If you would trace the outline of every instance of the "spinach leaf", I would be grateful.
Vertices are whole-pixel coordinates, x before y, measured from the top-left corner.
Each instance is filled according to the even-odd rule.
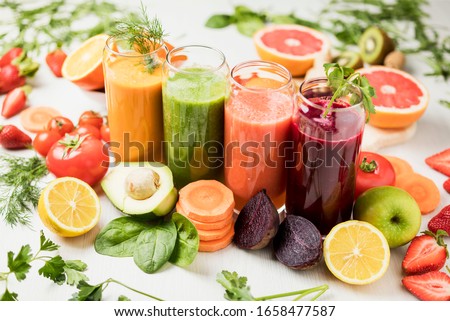
[[[116,219],[115,219],[106,225],[97,236],[94,245],[96,252],[100,254],[118,257],[132,257],[134,253],[135,245],[137,239],[140,233],[150,226],[144,222],[131,217],[121,217]]]
[[[173,264],[183,267],[190,265],[194,260],[198,252],[199,244],[199,236],[197,231],[194,225],[184,216],[178,213],[174,213],[172,216],[172,220],[175,224],[177,231],[177,238],[174,249],[170,258],[169,261]]]
[[[264,22],[260,17],[254,16],[250,16],[248,17],[237,21],[236,26],[238,31],[242,34],[246,36],[252,37],[254,33],[255,33],[259,30],[265,27],[265,23]]]
[[[207,21],[206,20],[205,26],[211,28],[223,28],[228,26],[233,23],[233,21],[232,16],[223,14],[219,14],[211,16]]]
[[[146,273],[151,273],[155,272],[165,264],[169,259],[174,249],[177,238],[177,230],[174,222],[171,220],[166,222],[162,222],[157,225],[150,226],[142,231],[139,235],[136,242],[136,246],[134,250],[134,261],[139,268]]]

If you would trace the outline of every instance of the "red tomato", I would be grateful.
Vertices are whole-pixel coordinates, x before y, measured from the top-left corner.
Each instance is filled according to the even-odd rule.
[[[65,117],[59,116],[55,116],[57,117],[54,117],[49,121],[47,126],[47,130],[51,131],[55,131],[59,133],[61,135],[59,136],[63,136],[67,133],[71,133],[74,129],[74,125],[71,120]]]
[[[79,119],[78,125],[80,126],[87,125],[91,125],[100,129],[103,123],[103,117],[98,113],[94,111],[87,111],[83,112]]]
[[[365,191],[373,187],[391,185],[389,186],[394,186],[395,182],[395,172],[393,167],[387,159],[378,154],[370,152],[360,152],[359,159],[357,165],[357,167],[355,197],[356,198]]]
[[[101,139],[107,143],[111,142],[110,141],[110,130],[108,125],[104,124],[103,124],[100,131],[101,133]]]
[[[64,139],[52,146],[47,155],[46,162],[49,171],[57,177],[63,177],[67,176],[81,179],[90,185],[94,185],[100,181],[107,172],[109,164],[108,150],[104,148],[104,144],[98,139],[88,136],[80,137],[67,135]]]
[[[32,144],[34,149],[41,155],[45,157],[48,153],[48,152],[53,145],[63,137],[56,131],[42,131],[38,133],[37,134],[34,139]]]
[[[79,135],[80,137],[82,136],[89,135],[94,137],[100,140],[101,138],[101,134],[99,129],[98,128],[91,125],[85,124],[86,125],[79,126],[73,131],[69,134],[74,135]]]

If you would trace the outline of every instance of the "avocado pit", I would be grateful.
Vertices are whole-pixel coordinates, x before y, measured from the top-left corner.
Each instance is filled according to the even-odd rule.
[[[125,180],[125,184],[126,192],[131,198],[138,200],[144,200],[150,198],[158,189],[160,185],[160,178],[158,174],[149,168],[144,167],[134,169],[128,174]]]

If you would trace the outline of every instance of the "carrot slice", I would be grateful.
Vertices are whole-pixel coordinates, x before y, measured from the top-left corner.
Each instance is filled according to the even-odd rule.
[[[232,224],[233,224],[233,216],[231,215],[227,218],[223,220],[215,222],[212,222],[206,223],[195,220],[186,215],[186,213],[179,202],[177,202],[176,207],[176,211],[181,214],[187,217],[194,225],[197,229],[204,230],[214,230],[221,229]]]
[[[438,188],[436,184],[430,179],[419,174],[415,173],[408,173],[396,177],[396,186],[405,190],[415,199],[420,209],[422,214],[426,214],[431,212],[436,209],[440,202],[440,193]]]
[[[225,248],[232,242],[234,234],[234,228],[232,228],[225,237],[222,238],[217,240],[207,241],[200,241],[199,244],[199,251],[202,252],[214,252]]]
[[[197,229],[200,241],[209,241],[218,240],[223,238],[228,234],[231,229],[233,229],[233,225],[231,224],[221,229],[211,230],[203,230],[196,227]]]
[[[386,158],[386,160],[387,158],[394,168],[394,169],[396,176],[399,176],[404,174],[413,173],[414,171],[411,165],[406,161],[400,158],[392,156],[388,156],[382,155]]]
[[[201,180],[191,183],[182,188],[179,192],[179,201],[187,216],[193,219],[204,223],[217,222],[228,218],[232,215],[235,204],[232,191],[223,184],[215,180]]]
[[[36,133],[40,131],[45,130],[50,119],[57,116],[60,116],[61,114],[59,111],[51,107],[41,106],[37,107],[31,107],[24,110],[20,113],[20,118],[22,126],[28,131]]]

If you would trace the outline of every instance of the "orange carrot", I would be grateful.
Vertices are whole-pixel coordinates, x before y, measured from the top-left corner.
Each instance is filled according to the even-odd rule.
[[[57,116],[61,116],[61,113],[55,109],[51,107],[42,106],[40,107],[31,107],[24,110],[20,113],[20,118],[22,126],[28,131],[37,133],[37,132],[45,130],[50,119]]]
[[[177,202],[176,207],[176,211],[181,214],[187,217],[194,225],[198,230],[214,230],[221,229],[232,224],[233,224],[233,216],[231,215],[227,218],[223,220],[215,222],[212,222],[206,223],[195,220],[187,216],[184,210],[181,206],[179,202]]]
[[[414,171],[411,165],[406,161],[400,158],[392,156],[388,156],[382,155],[386,158],[386,160],[387,158],[394,168],[394,169],[396,176],[398,176],[409,173],[413,173]]]
[[[199,246],[199,251],[202,252],[214,252],[223,249],[229,245],[232,241],[234,234],[234,228],[232,228],[225,237],[222,238],[217,240],[207,241],[200,241]]]
[[[228,234],[232,228],[233,230],[233,225],[231,224],[221,229],[211,230],[202,230],[197,228],[198,233],[200,241],[209,241],[218,240],[223,238],[228,235]]]
[[[206,223],[222,221],[232,216],[235,203],[234,200],[232,191],[221,183],[215,180],[200,180],[191,183],[182,188],[179,192],[179,200],[180,206],[188,217],[201,222]]]
[[[422,214],[426,214],[431,212],[436,209],[440,202],[440,193],[438,188],[434,182],[430,179],[419,174],[415,173],[408,173],[396,177],[396,186],[405,190],[415,199],[420,209]]]

